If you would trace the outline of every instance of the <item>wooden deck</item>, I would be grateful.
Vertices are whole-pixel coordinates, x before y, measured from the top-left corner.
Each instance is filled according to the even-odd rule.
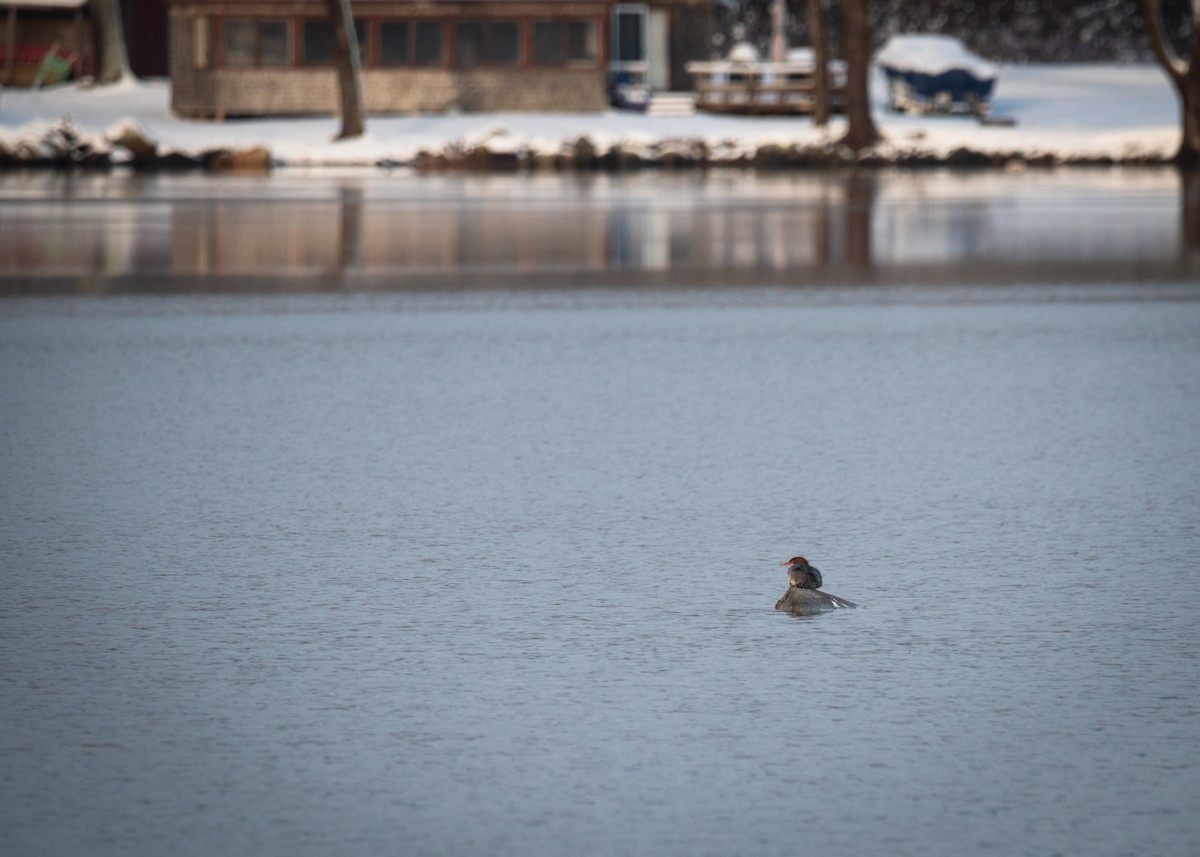
[[[792,115],[811,114],[815,101],[812,62],[767,63],[707,62],[688,64],[687,70],[692,74],[696,109],[710,112],[761,115]],[[829,75],[830,87],[830,112],[840,111],[844,102],[844,70],[831,63]]]

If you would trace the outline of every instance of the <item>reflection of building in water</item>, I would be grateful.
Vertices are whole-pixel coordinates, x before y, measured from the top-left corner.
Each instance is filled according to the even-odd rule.
[[[340,202],[180,204],[175,210],[173,236],[173,269],[178,272],[211,274],[318,273],[351,269],[374,274],[478,269],[508,271],[566,268],[604,269],[604,212],[571,212],[568,217],[551,207],[515,213],[507,205],[459,203],[412,206],[378,203],[366,206],[360,194],[344,194]]]
[[[421,207],[375,206],[364,220],[363,249],[363,270],[370,272],[481,270],[518,271],[534,269],[591,268],[603,267],[602,213],[589,211],[564,213],[548,206],[515,211],[507,205],[489,201],[479,205],[466,202]]]
[[[295,204],[242,202],[182,203],[173,209],[172,270],[182,273],[212,274],[317,273],[352,267],[366,273],[469,270],[520,271],[524,270],[657,271],[688,269],[782,269],[822,264],[843,245],[844,230],[829,225],[831,207],[840,208],[841,192],[833,188],[816,199],[816,205],[797,206],[783,202],[763,205],[748,201],[733,205],[665,209],[655,205],[617,200],[605,206],[568,209],[531,202],[518,209],[493,201],[412,206],[373,203],[364,214],[362,197]]]
[[[1131,228],[1128,207],[1118,206],[1119,219],[1086,203],[1087,218],[1062,216],[1081,207],[1081,188],[1066,184],[1049,191],[1009,176],[907,175],[884,177],[868,172],[746,178],[697,176],[686,180],[565,178],[559,183],[454,182],[436,186],[421,198],[373,197],[371,183],[343,182],[318,199],[305,201],[181,200],[172,206],[170,271],[200,275],[287,274],[369,276],[402,288],[409,279],[469,274],[476,278],[526,273],[582,272],[618,276],[623,272],[668,273],[737,283],[757,272],[776,281],[804,282],[817,277],[861,277],[941,266],[965,267],[972,278],[986,277],[990,267],[1127,258],[1179,258],[1180,234],[1167,207],[1140,213]]]
[[[1141,277],[1154,275],[1147,262],[1159,265],[1165,276],[1200,263],[1196,186],[1175,177],[1119,181],[1096,206],[1092,181],[1070,183],[1006,176],[884,175],[870,173],[762,175],[740,173],[606,177],[421,178],[378,181],[305,179],[303,185],[270,179],[251,187],[195,179],[196,184],[79,181],[0,199],[0,275],[8,289],[59,277],[58,288],[135,286],[139,288],[401,288],[648,283],[711,284],[796,283],[843,280],[1017,280],[1041,277],[1110,277],[1122,261]]]
[[[15,208],[0,205],[0,276],[34,275],[39,276],[107,276],[123,274],[131,270],[165,270],[169,249],[166,238],[170,228],[170,206],[150,202],[139,206],[135,212],[87,204],[75,204],[69,202],[23,203]]]
[[[338,228],[338,203],[325,201],[262,203],[247,201],[180,201],[172,209],[171,249],[172,273],[206,275],[300,273],[336,270],[340,256],[341,234]]]
[[[668,207],[620,203],[610,209],[607,227],[607,257],[611,268],[638,270],[754,270],[775,271],[821,267],[844,258],[851,244],[846,239],[849,230],[844,221],[845,189],[841,180],[821,179],[796,188],[798,193],[761,200],[751,198],[727,200],[718,205],[692,205]]]

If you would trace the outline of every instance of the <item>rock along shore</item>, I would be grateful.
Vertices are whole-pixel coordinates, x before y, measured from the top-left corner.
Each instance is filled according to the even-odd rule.
[[[401,160],[385,158],[351,164],[385,169],[408,168],[423,172],[606,171],[613,172],[652,169],[750,168],[763,170],[822,169],[849,167],[901,167],[1021,168],[1027,166],[1137,166],[1169,164],[1171,159],[1160,151],[1132,148],[1117,154],[1065,154],[1053,151],[985,150],[960,145],[943,152],[921,145],[920,137],[903,142],[885,141],[872,149],[857,153],[832,141],[791,143],[669,138],[653,141],[619,141],[601,145],[585,134],[552,146],[513,145],[504,135],[476,142],[451,141],[435,149],[421,148],[414,156]],[[274,155],[267,146],[205,148],[189,152],[162,147],[132,123],[121,124],[100,136],[81,131],[69,117],[62,117],[31,139],[0,141],[0,169],[46,168],[89,169],[129,168],[142,171],[184,170],[231,171],[267,171],[274,167],[348,165],[343,162],[291,161]]]

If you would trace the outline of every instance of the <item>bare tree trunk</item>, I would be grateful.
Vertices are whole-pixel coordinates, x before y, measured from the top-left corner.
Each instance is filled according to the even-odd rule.
[[[1190,64],[1190,69],[1184,83],[1178,86],[1181,100],[1182,138],[1180,148],[1176,153],[1175,160],[1180,165],[1194,168],[1200,165],[1200,62],[1193,49],[1193,58]],[[1196,44],[1200,44],[1200,32],[1195,36]]]
[[[327,0],[334,38],[334,59],[338,77],[342,126],[336,139],[359,137],[364,133],[364,103],[361,85],[361,66],[358,42],[353,23],[349,0]]]
[[[847,68],[847,82],[845,96],[845,111],[848,122],[847,132],[842,140],[843,144],[856,151],[868,148],[879,140],[879,134],[872,119],[869,98],[870,29],[866,7],[866,0],[843,0],[844,28]]]
[[[1187,62],[1177,56],[1163,34],[1160,13],[1160,0],[1138,0],[1155,57],[1173,82],[1180,98],[1182,139],[1174,160],[1180,165],[1190,167],[1200,166],[1200,1],[1192,0],[1193,34],[1190,53]]]
[[[120,10],[119,0],[92,0],[90,5],[97,63],[96,79],[98,83],[109,84],[118,82],[130,74]]]
[[[824,17],[821,0],[807,0],[807,23],[814,54],[813,97],[813,123],[818,126],[824,126],[828,124],[829,107],[828,51],[824,27]]]

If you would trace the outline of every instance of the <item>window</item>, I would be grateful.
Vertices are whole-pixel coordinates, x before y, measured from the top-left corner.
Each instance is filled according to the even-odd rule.
[[[567,28],[567,53],[568,61],[572,63],[592,63],[598,58],[598,33],[594,21],[581,20],[569,22]]]
[[[646,26],[646,11],[638,7],[626,8],[618,7],[615,13],[615,31],[613,59],[620,62],[640,62],[646,59],[643,36]]]
[[[324,20],[306,20],[303,25],[303,66],[321,66],[333,64],[333,33],[331,24]]]
[[[483,64],[485,60],[485,31],[484,24],[476,22],[455,23],[455,63],[460,66],[473,66]]]
[[[289,28],[286,21],[265,21],[260,23],[259,30],[259,54],[260,64],[264,66],[286,66],[290,64]]]
[[[222,54],[224,65],[254,65],[256,61],[256,22],[251,19],[227,19],[223,22],[222,31]]]
[[[370,56],[369,31],[366,22],[360,19],[354,19],[353,22],[355,31],[355,35],[358,45],[361,65],[366,65]]]
[[[249,18],[226,18],[221,24],[221,48],[222,62],[227,66],[285,66],[290,64],[290,24],[285,20],[260,20]]]
[[[517,22],[502,21],[498,22],[459,22],[454,25],[454,61],[457,66],[466,67],[485,65],[515,65],[519,60],[520,53],[519,26]]]
[[[420,21],[415,24],[415,41],[414,60],[416,65],[423,66],[433,66],[442,64],[442,26],[441,22]]]
[[[409,21],[393,21],[380,22],[378,29],[379,42],[378,61],[380,66],[391,67],[411,65],[424,66],[439,66],[443,64],[444,46],[444,31],[442,22],[425,20]],[[480,62],[479,55],[481,39],[469,31],[464,32],[462,23],[453,29],[455,54],[461,64],[474,64]]]
[[[595,66],[600,60],[602,34],[599,19],[566,17],[540,20],[437,18],[354,20],[362,67],[513,67],[527,63],[539,67]],[[206,47],[203,26],[197,25],[193,61],[202,68],[207,53],[211,52],[211,61],[233,66],[282,68],[292,66],[322,68],[334,65],[335,43],[333,26],[327,18],[299,16],[283,20],[242,16],[214,16]]]
[[[491,58],[494,65],[514,65],[518,63],[520,54],[519,28],[517,22],[496,22],[491,24]]]
[[[533,25],[533,64],[540,66],[553,66],[587,64],[594,64],[599,56],[599,31],[594,20],[580,19],[565,21],[536,21]]]
[[[310,20],[305,21],[303,25],[303,66],[325,66],[333,64],[334,48],[334,38],[332,24],[327,20]],[[354,23],[356,37],[359,45],[360,58],[364,59],[369,56],[368,32],[364,21],[356,19]]]
[[[410,62],[411,52],[409,48],[409,42],[410,28],[408,22],[385,22],[380,25],[380,46],[379,63],[384,66],[394,66],[405,65]]]
[[[549,66],[562,65],[565,57],[563,36],[564,28],[562,22],[554,21],[538,21],[534,23],[533,36],[533,64],[543,66]]]

